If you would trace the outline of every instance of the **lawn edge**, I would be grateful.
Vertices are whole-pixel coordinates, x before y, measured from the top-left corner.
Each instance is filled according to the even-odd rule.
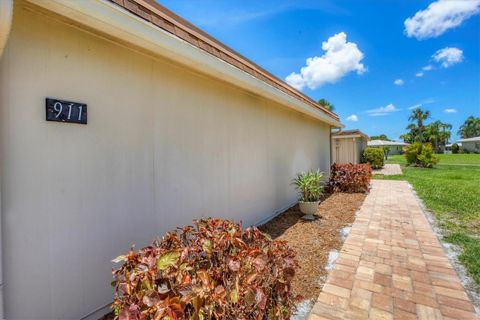
[[[459,260],[459,257],[463,250],[460,246],[451,243],[444,240],[445,234],[438,224],[438,220],[435,215],[435,213],[429,210],[417,193],[414,187],[406,180],[404,180],[408,185],[412,192],[424,215],[428,221],[434,233],[440,242],[447,258],[452,265],[464,289],[471,300],[477,314],[480,316],[480,285],[478,285],[468,273],[465,267]]]

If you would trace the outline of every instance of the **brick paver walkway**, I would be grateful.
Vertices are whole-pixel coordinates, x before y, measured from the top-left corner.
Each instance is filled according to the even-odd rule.
[[[403,173],[399,164],[385,164],[383,168],[381,169],[374,169],[373,172],[374,174],[391,175],[400,175]]]
[[[459,280],[407,183],[402,181],[372,180],[372,189],[362,206],[335,264],[310,315],[309,320],[328,319],[477,319],[473,306],[461,285]]]

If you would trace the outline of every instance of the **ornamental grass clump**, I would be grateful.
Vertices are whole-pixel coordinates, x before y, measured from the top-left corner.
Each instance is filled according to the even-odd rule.
[[[293,185],[294,185],[298,193],[298,197],[299,201],[304,202],[314,202],[319,201],[322,194],[323,194],[324,188],[322,184],[323,173],[319,171],[309,170],[311,171],[299,173],[293,181]]]
[[[283,320],[289,319],[295,302],[291,289],[291,282],[298,264],[295,259],[295,252],[287,246],[287,242],[274,240],[254,227],[242,229],[241,225],[231,221],[211,218],[206,220],[195,220],[193,226],[187,226],[167,234],[160,240],[154,241],[152,245],[141,249],[137,252],[131,250],[127,255],[118,257],[114,262],[124,262],[121,267],[113,271],[115,295],[112,307],[118,320],[129,320],[160,319],[164,320],[185,319],[245,319],[274,319]]]

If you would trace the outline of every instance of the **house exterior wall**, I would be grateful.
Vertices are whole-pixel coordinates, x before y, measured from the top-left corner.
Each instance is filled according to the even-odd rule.
[[[466,142],[462,142],[462,146],[463,150],[465,150],[469,152],[480,153],[480,142],[478,141],[468,141]]]
[[[394,145],[395,146],[390,146],[390,150],[389,154],[392,155],[402,154],[403,152],[403,148],[402,146]]]
[[[190,222],[195,218],[214,216],[234,219],[248,225],[258,223],[294,203],[297,198],[290,181],[297,172],[314,168],[329,172],[329,125],[217,80],[198,74],[160,58],[137,52],[115,42],[79,29],[48,15],[16,5],[14,15],[12,32],[0,64],[0,173],[5,312],[7,318],[79,319],[108,304],[112,300],[111,275],[111,259],[125,252],[135,243],[138,249],[165,232]],[[45,97],[88,103],[88,125],[79,125],[45,121]]]
[[[365,138],[358,138],[357,141],[357,155],[358,163],[362,162],[361,161],[362,155],[365,148],[367,148],[367,139]]]
[[[389,155],[394,155],[403,154],[403,146],[395,145],[390,145],[390,150]],[[376,148],[384,148],[381,146],[371,146],[369,147]]]

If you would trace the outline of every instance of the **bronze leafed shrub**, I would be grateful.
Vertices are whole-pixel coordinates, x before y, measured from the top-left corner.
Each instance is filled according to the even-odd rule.
[[[331,167],[331,173],[329,182],[329,186],[332,192],[365,192],[369,191],[369,187],[370,181],[372,174],[372,167],[368,164],[336,164],[334,163]]]
[[[113,271],[115,295],[112,307],[118,320],[144,319],[289,319],[295,301],[291,292],[291,283],[297,264],[294,251],[287,246],[286,242],[273,240],[255,227],[244,229],[238,224],[231,221],[211,218],[206,220],[194,221],[194,226],[187,226],[174,232],[169,232],[160,240],[154,241],[152,245],[141,249],[137,252],[132,251],[113,260],[124,264],[118,269]]]

